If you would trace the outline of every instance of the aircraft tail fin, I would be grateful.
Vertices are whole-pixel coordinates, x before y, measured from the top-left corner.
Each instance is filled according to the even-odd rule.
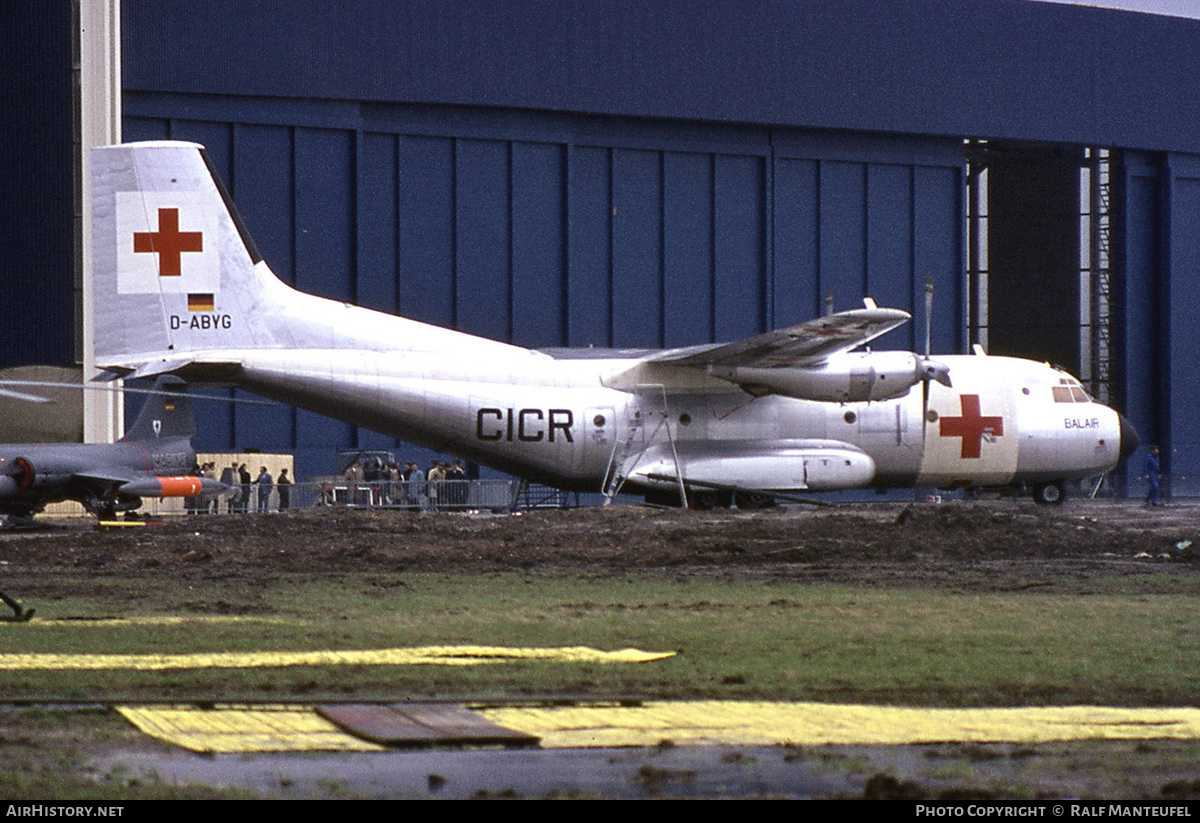
[[[121,374],[168,356],[178,359],[189,352],[278,346],[292,342],[281,337],[285,326],[276,319],[290,289],[269,272],[201,146],[193,143],[157,141],[103,147],[93,150],[93,292],[97,364]]]
[[[187,392],[187,383],[173,376],[161,376],[154,385],[155,393],[149,394],[137,418],[123,438],[121,442],[150,440],[172,437],[193,437],[197,431],[192,408],[192,401]]]
[[[152,376],[168,372],[186,375],[191,381],[209,382],[210,364],[236,371],[250,350],[358,348],[422,351],[513,348],[503,344],[297,291],[278,279],[263,260],[200,144],[152,140],[93,149],[93,287],[92,291],[96,366],[116,376]]]

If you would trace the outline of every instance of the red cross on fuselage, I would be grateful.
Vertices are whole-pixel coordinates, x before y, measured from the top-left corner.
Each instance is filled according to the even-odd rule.
[[[1003,416],[981,416],[979,395],[960,395],[962,417],[944,417],[940,419],[940,435],[944,437],[962,437],[961,457],[965,459],[981,457],[981,443],[984,435],[1003,436]]]
[[[179,232],[179,210],[175,208],[159,208],[158,213],[158,232],[134,233],[134,251],[138,253],[159,253],[159,277],[181,277],[181,257],[183,252],[201,252],[203,249],[202,232]]]

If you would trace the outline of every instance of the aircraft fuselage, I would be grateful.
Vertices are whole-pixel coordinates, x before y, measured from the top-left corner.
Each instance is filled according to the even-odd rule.
[[[907,486],[1002,486],[1093,477],[1113,468],[1121,456],[1121,421],[1116,411],[1088,399],[1074,378],[1045,364],[1010,358],[972,355],[941,357],[955,375],[953,389],[932,382],[893,400],[838,403],[808,401],[772,395],[755,397],[722,380],[685,369],[631,359],[556,359],[534,351],[515,358],[504,353],[495,357],[336,350],[258,351],[236,352],[243,366],[237,383],[263,395],[563,488],[598,491],[616,463],[632,484],[642,487],[671,486],[658,477],[682,471],[685,477],[783,490]],[[826,481],[796,473],[797,461],[829,459],[841,459],[841,471]]]

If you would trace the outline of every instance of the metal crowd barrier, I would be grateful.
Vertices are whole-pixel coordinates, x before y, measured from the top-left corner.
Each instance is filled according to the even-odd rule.
[[[451,480],[413,484],[387,481],[349,482],[339,478],[320,481],[290,484],[282,500],[278,484],[272,487],[264,501],[260,501],[260,489],[251,483],[248,492],[239,486],[232,495],[222,495],[215,498],[190,498],[183,501],[146,500],[140,512],[151,514],[165,513],[168,504],[180,513],[250,513],[332,507],[421,511],[506,512],[517,509],[522,485],[520,481],[504,479],[484,480]]]
[[[281,500],[278,485],[271,487],[265,502],[265,512],[277,512],[283,509],[300,510],[326,506],[365,509],[499,513],[540,508],[566,508],[579,505],[578,497],[555,489],[514,479],[456,480],[440,481],[432,486],[426,482],[421,489],[404,482],[392,483],[386,481],[353,483],[340,479],[290,484],[285,500]],[[144,498],[142,505],[135,513],[138,517],[150,517],[193,514],[255,513],[260,511],[258,487],[251,483],[248,496],[244,496],[240,485],[233,494],[192,498]],[[79,503],[68,501],[47,506],[45,514],[55,517],[90,517]]]

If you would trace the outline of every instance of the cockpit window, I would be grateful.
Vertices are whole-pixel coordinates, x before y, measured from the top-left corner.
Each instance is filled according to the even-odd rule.
[[[1091,402],[1091,398],[1077,381],[1062,378],[1059,385],[1052,387],[1053,398],[1055,403],[1086,403]]]

